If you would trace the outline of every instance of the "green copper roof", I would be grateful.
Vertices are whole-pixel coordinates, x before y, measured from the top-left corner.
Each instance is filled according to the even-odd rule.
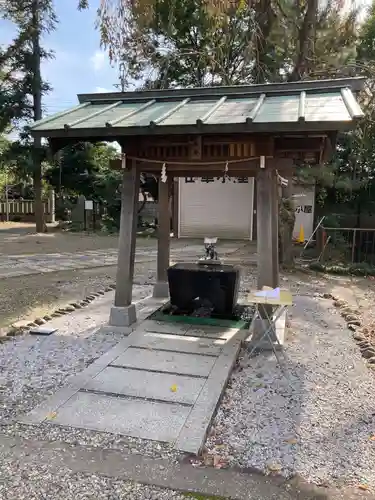
[[[83,95],[79,96],[80,105],[36,122],[31,128],[32,134],[50,137],[80,137],[84,135],[99,136],[131,135],[150,133],[206,133],[222,131],[256,131],[331,130],[351,129],[357,119],[364,116],[353,94],[363,85],[363,79],[356,79],[330,80],[263,85],[160,91],[152,91]]]

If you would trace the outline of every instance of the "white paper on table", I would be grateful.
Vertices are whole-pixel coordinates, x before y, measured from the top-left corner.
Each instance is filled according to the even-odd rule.
[[[262,297],[276,299],[280,297],[280,289],[278,286],[277,288],[270,290],[264,290],[257,292],[254,293],[254,295],[258,297]]]

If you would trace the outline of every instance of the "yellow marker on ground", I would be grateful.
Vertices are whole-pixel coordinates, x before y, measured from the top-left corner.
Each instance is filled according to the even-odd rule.
[[[305,242],[304,231],[303,225],[301,223],[300,228],[299,235],[297,241],[299,242],[297,243],[301,243],[303,244]]]

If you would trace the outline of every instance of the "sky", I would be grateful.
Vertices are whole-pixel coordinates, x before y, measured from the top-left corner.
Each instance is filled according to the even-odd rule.
[[[100,49],[100,40],[99,33],[95,28],[96,12],[100,0],[90,0],[90,9],[86,11],[77,11],[78,0],[54,0],[56,12],[60,22],[56,30],[43,38],[43,46],[54,51],[55,55],[54,59],[43,63],[42,70],[42,76],[53,88],[52,92],[44,97],[45,116],[65,109],[74,106],[78,103],[77,94],[81,93],[104,92],[117,90],[112,86],[118,82],[118,72],[116,68],[111,67],[107,54]],[[0,44],[8,44],[14,36],[14,28],[10,23],[0,20]],[[371,0],[342,0],[347,8],[353,5],[364,7],[371,4]]]
[[[43,46],[54,51],[56,57],[49,61],[44,62],[42,68],[42,76],[53,88],[52,92],[44,97],[43,101],[46,115],[61,111],[78,103],[77,94],[83,93],[115,91],[114,84],[118,83],[118,72],[116,68],[111,67],[107,54],[100,49],[100,39],[99,32],[95,29],[96,11],[100,0],[90,0],[90,9],[86,11],[77,11],[78,0],[58,0],[54,2],[57,15],[60,21],[55,31],[43,38]],[[8,44],[14,36],[14,29],[11,24],[0,19],[0,44]]]

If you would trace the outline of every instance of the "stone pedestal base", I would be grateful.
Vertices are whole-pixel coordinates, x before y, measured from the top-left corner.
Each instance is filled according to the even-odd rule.
[[[120,307],[112,306],[110,313],[109,324],[110,326],[119,327],[126,327],[131,325],[137,321],[136,313],[136,309],[134,304],[124,307]]]
[[[267,319],[263,319],[258,317],[253,322],[251,327],[250,334],[249,339],[248,337],[249,349],[250,349],[256,346],[256,351],[263,351],[272,350],[272,346],[267,336],[263,337],[264,333],[269,326],[269,323]],[[269,332],[269,336],[273,342],[273,346],[277,349],[280,349],[284,344],[285,337],[286,317],[286,312],[284,312],[276,322],[276,334],[278,341],[277,342],[273,332]]]
[[[158,282],[154,284],[153,294],[153,298],[169,298],[169,286],[168,282]]]

